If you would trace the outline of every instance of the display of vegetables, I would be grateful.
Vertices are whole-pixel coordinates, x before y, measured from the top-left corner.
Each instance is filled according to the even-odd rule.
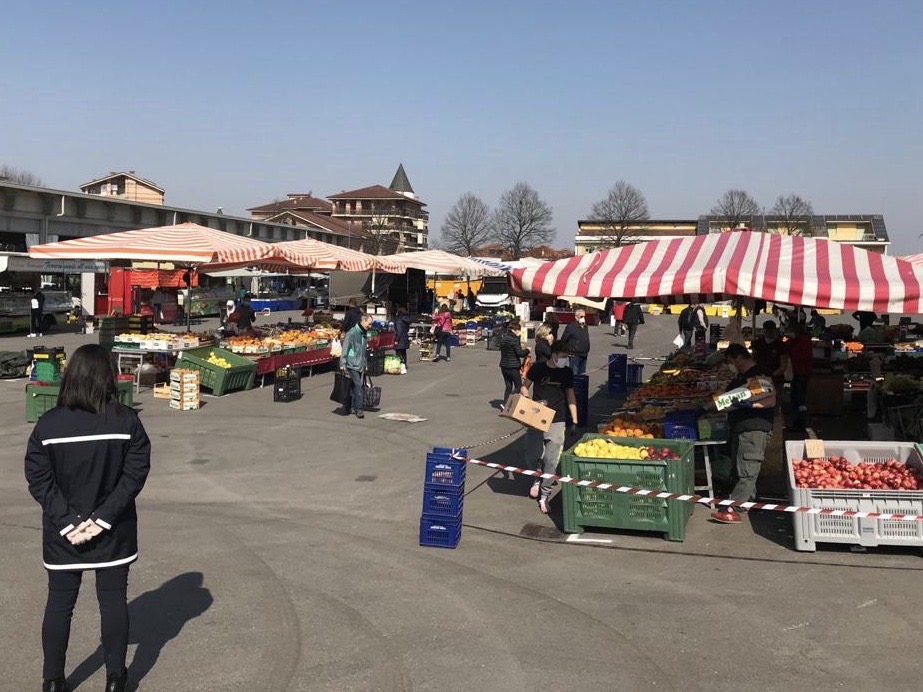
[[[831,489],[898,490],[917,490],[923,488],[923,471],[912,468],[894,459],[878,463],[864,461],[854,464],[842,456],[833,456],[827,459],[791,461],[796,485],[800,488]]]

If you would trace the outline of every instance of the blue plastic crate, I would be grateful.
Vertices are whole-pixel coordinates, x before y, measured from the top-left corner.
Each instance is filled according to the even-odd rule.
[[[588,421],[589,379],[589,375],[575,375],[573,379],[574,381],[574,389],[578,419],[577,424],[582,427],[587,425]]]
[[[627,363],[627,355],[623,353],[613,353],[608,355],[608,364],[610,376],[614,373],[619,373],[624,374]]]
[[[664,419],[664,434],[667,439],[683,439],[694,440],[698,439],[698,433],[697,416],[695,411],[692,410],[688,411],[675,411],[667,414]]]
[[[444,517],[437,517],[422,515],[420,525],[419,545],[425,546],[455,549],[460,541],[462,524],[461,519],[449,520]]]
[[[424,487],[428,489],[436,489],[457,488],[463,486],[466,476],[466,462],[449,456],[429,453],[426,457],[426,462],[424,482]]]
[[[426,516],[450,518],[455,519],[460,518],[464,502],[463,488],[450,488],[432,489],[431,487],[424,490],[422,506],[422,514]]]
[[[644,365],[632,363],[626,365],[626,372],[625,382],[628,388],[638,388],[643,382],[643,373]]]

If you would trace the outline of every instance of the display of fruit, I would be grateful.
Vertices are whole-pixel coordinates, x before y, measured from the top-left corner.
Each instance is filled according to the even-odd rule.
[[[632,418],[619,417],[615,417],[607,423],[602,430],[602,434],[620,437],[651,438],[662,438],[664,433],[662,424],[653,422],[637,420]]]
[[[635,446],[623,445],[604,438],[594,438],[578,443],[573,449],[573,453],[577,456],[583,458],[593,458],[631,460],[655,459],[660,460],[673,460],[681,458],[676,452],[666,447],[660,448],[653,446]]]
[[[207,362],[213,365],[226,369],[231,368],[232,364],[226,359],[224,357],[218,356],[213,352],[210,352],[207,359]]]
[[[832,489],[897,490],[917,490],[923,488],[923,471],[911,468],[893,458],[881,463],[864,462],[853,464],[842,456],[833,456],[824,460],[792,460],[792,468],[797,488]]]

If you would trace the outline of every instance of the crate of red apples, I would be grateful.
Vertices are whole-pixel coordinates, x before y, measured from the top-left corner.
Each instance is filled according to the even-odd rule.
[[[923,459],[917,446],[910,442],[894,442],[824,441],[824,458],[806,459],[805,442],[788,440],[785,444],[791,504],[808,508],[907,515],[923,515]],[[801,513],[793,513],[796,549],[814,551],[818,542],[852,544],[864,546],[899,545],[923,547],[923,521],[850,517]]]

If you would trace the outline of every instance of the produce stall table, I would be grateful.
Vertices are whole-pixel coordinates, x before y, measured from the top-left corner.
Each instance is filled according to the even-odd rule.
[[[117,355],[117,372],[122,373],[124,368],[133,369],[135,393],[140,392],[141,369],[147,356],[153,360],[153,355],[162,354],[169,370],[171,359],[174,363],[177,355],[188,348],[135,348],[123,346],[114,346],[110,352]]]
[[[265,378],[267,374],[274,373],[278,368],[285,367],[297,368],[308,367],[313,373],[313,367],[329,363],[336,359],[331,355],[331,350],[328,346],[323,348],[290,353],[283,353],[260,356],[256,361],[256,374],[261,377],[261,387],[265,386]]]

